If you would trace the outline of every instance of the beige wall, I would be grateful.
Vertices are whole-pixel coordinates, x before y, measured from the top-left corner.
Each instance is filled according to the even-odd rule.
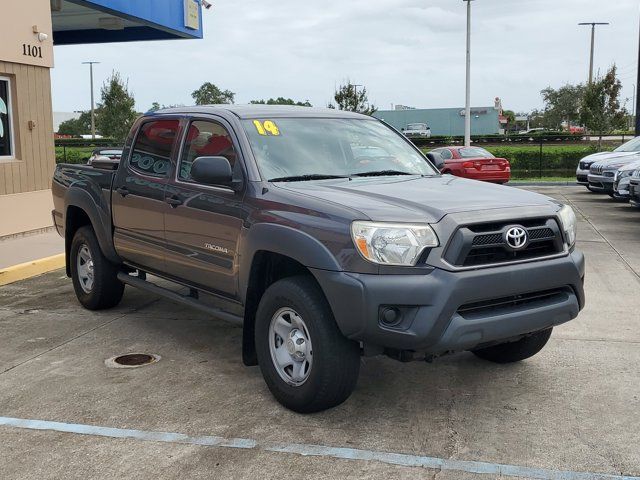
[[[32,192],[8,195],[0,195],[0,238],[9,235],[31,231],[49,227],[53,225],[51,214],[53,207],[53,201],[50,189]]]
[[[50,0],[0,0],[0,30],[1,34],[0,47],[0,61],[19,63],[44,67],[53,67],[53,45]],[[48,35],[48,39],[41,42],[33,31],[35,25],[38,31]],[[28,55],[28,46],[37,47],[36,56]]]
[[[50,213],[52,206],[50,187],[55,163],[50,72],[49,68],[53,66],[53,51],[50,0],[0,0],[0,76],[9,78],[11,87],[13,147],[13,158],[0,159],[0,237],[11,234],[44,228],[52,224]],[[34,25],[37,31],[49,35],[46,40],[40,41],[34,30]],[[34,55],[29,55],[29,45]]]
[[[55,152],[54,147],[50,72],[50,68],[4,62],[0,60],[0,76],[10,77],[12,90],[12,104],[15,159],[9,160],[0,160],[0,195],[29,192],[50,188],[53,171],[55,167]],[[29,128],[29,121],[33,122],[33,129]],[[0,218],[6,213],[0,210]]]

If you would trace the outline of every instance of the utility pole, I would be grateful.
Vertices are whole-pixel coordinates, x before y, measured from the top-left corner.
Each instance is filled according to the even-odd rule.
[[[351,87],[352,85],[354,89],[355,105],[355,111],[359,110],[358,109],[358,105],[357,88],[358,87],[364,85],[358,84],[351,84]]]
[[[465,103],[465,131],[464,146],[469,147],[471,143],[471,118],[470,95],[470,85],[471,87],[470,71],[471,61],[470,56],[471,42],[470,38],[471,28],[471,0],[464,0],[463,1],[467,2],[467,16],[466,39],[466,80]]]
[[[91,61],[87,62],[83,62],[83,64],[90,64],[90,87],[91,93],[90,91],[91,97],[91,130],[92,140],[96,141],[95,140],[96,133],[95,132],[95,116],[94,97],[94,93],[93,70],[93,64],[99,64],[100,62]]]
[[[593,73],[594,55],[595,33],[595,27],[598,25],[609,25],[609,22],[585,22],[577,24],[582,26],[591,25],[591,41],[590,54],[589,75],[589,84],[593,83]]]

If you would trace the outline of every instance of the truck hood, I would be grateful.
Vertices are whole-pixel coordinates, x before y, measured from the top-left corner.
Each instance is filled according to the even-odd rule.
[[[533,206],[546,207],[553,206],[554,202],[549,197],[524,190],[446,175],[433,177],[380,177],[299,182],[273,184],[280,188],[357,210],[374,221],[419,222],[437,222],[446,215],[452,213]]]
[[[611,160],[627,157],[637,156],[640,155],[640,152],[616,152],[612,151],[610,152],[600,152],[589,155],[581,159],[581,161],[592,162],[605,162]]]

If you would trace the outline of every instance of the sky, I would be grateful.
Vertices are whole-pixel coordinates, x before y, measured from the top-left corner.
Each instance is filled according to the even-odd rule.
[[[247,103],[251,100],[280,96],[309,101],[315,106],[327,106],[337,85],[348,82],[366,86],[370,101],[383,111],[398,103],[420,108],[459,107],[464,106],[466,8],[463,0],[325,0],[321,1],[279,0],[275,2],[214,0],[211,10],[203,10],[204,40],[159,41],[55,47],[55,67],[52,71],[54,111],[73,111],[90,109],[89,67],[80,63],[89,60],[102,62],[94,70],[97,99],[100,87],[113,70],[122,74],[135,98],[138,111],[146,111],[155,100],[161,104],[192,104],[191,92],[207,81],[236,93],[236,103]],[[640,6],[639,0],[474,0],[472,4],[471,99],[472,106],[490,106],[497,95],[506,109],[522,112],[541,107],[540,89],[584,82],[588,79],[590,27],[579,27],[578,22],[611,22],[596,31],[594,71],[603,73],[615,62],[630,108],[637,71]]]

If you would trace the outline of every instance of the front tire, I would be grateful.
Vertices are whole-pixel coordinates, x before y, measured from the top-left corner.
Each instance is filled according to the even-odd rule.
[[[117,279],[118,268],[103,255],[92,227],[84,226],[77,230],[72,241],[70,251],[70,263],[71,275],[75,292],[80,303],[89,310],[99,310],[114,307],[121,301],[124,290],[124,284]]]
[[[550,328],[545,330],[526,336],[514,342],[504,343],[471,351],[477,356],[482,359],[501,364],[517,362],[531,357],[541,351],[548,341],[553,329]]]
[[[255,333],[257,357],[265,381],[273,396],[285,407],[300,413],[308,413],[320,411],[339,405],[348,398],[356,386],[360,363],[360,349],[358,344],[344,337],[338,328],[327,300],[313,278],[309,276],[296,276],[277,281],[268,288],[262,297],[256,315]]]

